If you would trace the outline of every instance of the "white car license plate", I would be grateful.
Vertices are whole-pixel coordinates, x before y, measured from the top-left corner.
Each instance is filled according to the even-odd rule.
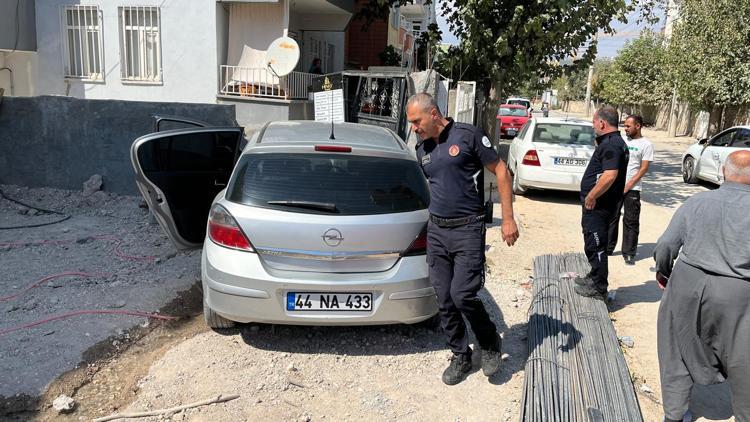
[[[507,129],[507,134],[511,136],[513,136],[517,134],[517,129]]]
[[[341,293],[319,292],[287,292],[286,301],[286,311],[372,311],[373,302],[372,293]]]
[[[554,165],[575,166],[586,166],[588,161],[585,159],[578,158],[560,157],[554,157]]]

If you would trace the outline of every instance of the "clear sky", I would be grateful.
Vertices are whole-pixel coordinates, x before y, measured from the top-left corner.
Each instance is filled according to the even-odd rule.
[[[617,55],[618,50],[624,46],[627,41],[638,37],[641,30],[648,26],[645,24],[636,22],[638,16],[636,12],[628,16],[628,24],[623,24],[616,20],[612,22],[612,26],[618,32],[612,36],[600,34],[598,45],[598,57],[613,57]],[[449,28],[444,18],[441,13],[441,6],[443,0],[436,3],[437,9],[437,18],[438,24],[442,32],[443,42],[450,44],[458,44],[458,40],[456,36],[450,32]],[[664,23],[664,16],[657,24],[652,27],[655,31],[660,31]]]

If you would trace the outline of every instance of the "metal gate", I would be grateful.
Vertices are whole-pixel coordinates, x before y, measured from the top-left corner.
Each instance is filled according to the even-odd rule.
[[[476,82],[459,81],[457,85],[456,102],[454,117],[454,121],[466,123],[474,124],[475,108]]]

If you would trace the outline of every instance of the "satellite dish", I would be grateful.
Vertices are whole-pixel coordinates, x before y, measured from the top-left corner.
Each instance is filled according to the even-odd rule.
[[[283,36],[273,41],[269,46],[266,53],[266,58],[267,66],[279,77],[287,75],[293,71],[299,61],[300,55],[300,50],[296,41],[289,37]]]

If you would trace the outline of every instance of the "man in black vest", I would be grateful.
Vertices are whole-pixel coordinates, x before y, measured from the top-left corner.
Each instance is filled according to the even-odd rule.
[[[416,147],[417,156],[429,183],[431,196],[429,210],[427,257],[430,279],[436,291],[442,327],[448,337],[448,343],[453,353],[450,364],[443,374],[442,381],[450,386],[461,382],[471,370],[471,353],[463,316],[469,321],[482,351],[482,370],[488,377],[499,371],[501,364],[501,340],[494,325],[477,294],[484,284],[485,239],[483,171],[485,167],[497,175],[497,184],[502,204],[502,238],[511,247],[519,236],[513,214],[511,180],[504,162],[500,160],[490,140],[480,128],[443,118],[432,95],[421,93],[410,98],[407,104],[407,119],[421,140]]]
[[[611,107],[603,107],[594,113],[593,124],[596,135],[596,149],[589,162],[581,181],[580,198],[583,206],[582,213],[582,225],[584,240],[584,249],[592,270],[584,277],[576,277],[575,291],[580,295],[606,301],[608,284],[608,258],[607,253],[609,225],[619,212],[618,206],[623,197],[629,154],[628,149],[618,130],[619,116],[617,110]]]

